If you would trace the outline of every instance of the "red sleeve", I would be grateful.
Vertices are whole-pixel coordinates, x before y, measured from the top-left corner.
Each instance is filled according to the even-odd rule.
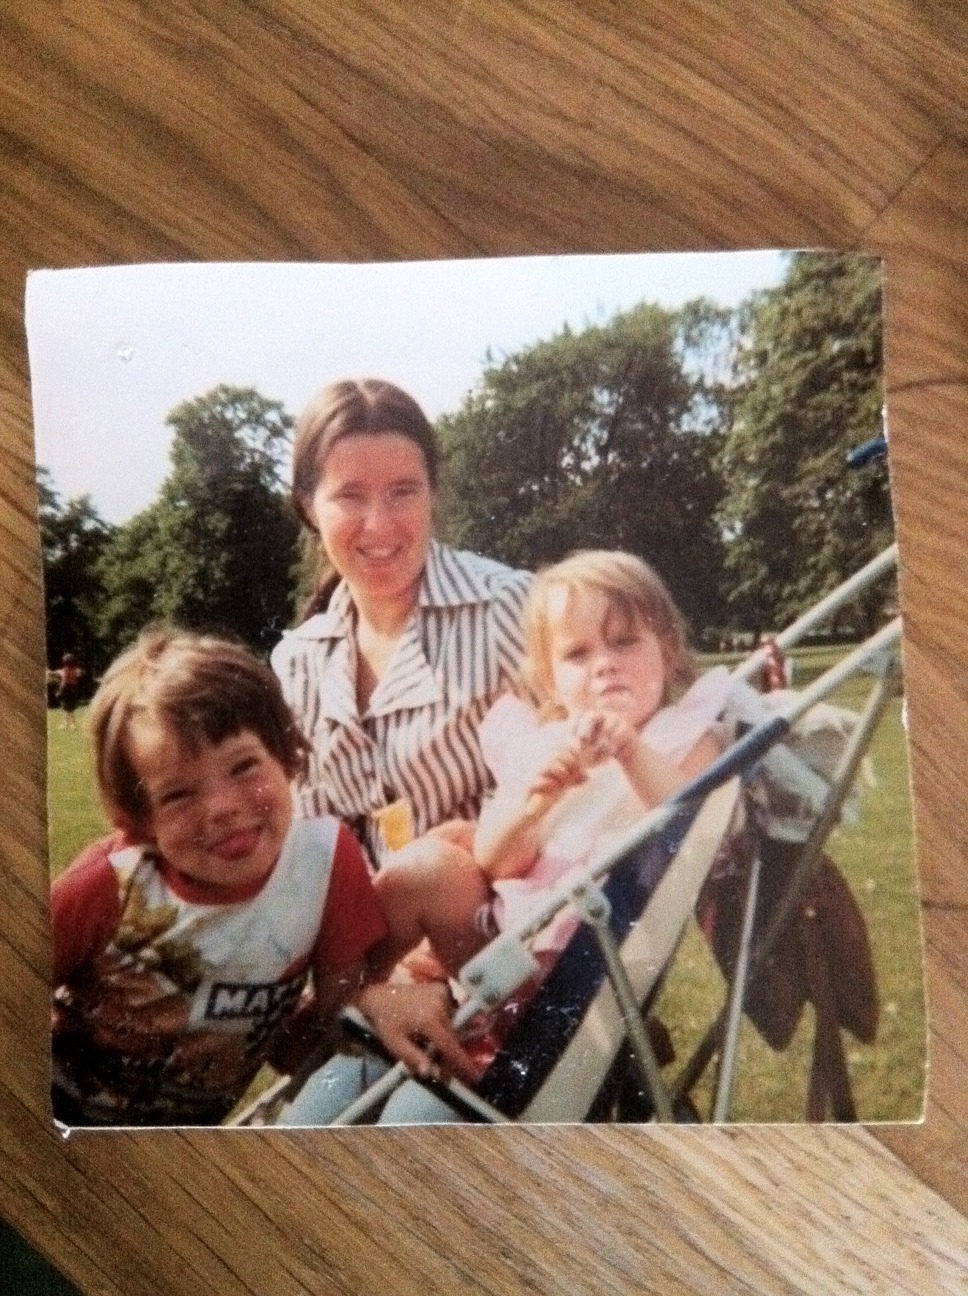
[[[114,934],[119,920],[120,908],[116,876],[108,860],[109,853],[121,844],[116,836],[101,840],[86,848],[51,887],[51,920],[53,955],[53,983],[55,987],[63,984],[107,946]]]
[[[339,828],[315,961],[322,973],[337,973],[355,962],[388,933],[387,923],[377,900],[364,854],[357,840],[344,823]]]

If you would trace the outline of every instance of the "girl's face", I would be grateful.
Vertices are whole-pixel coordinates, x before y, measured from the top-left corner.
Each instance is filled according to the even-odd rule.
[[[431,532],[433,494],[422,450],[413,440],[397,432],[343,436],[328,450],[310,507],[330,562],[353,590],[382,599],[416,598],[427,555]]]
[[[292,821],[292,803],[287,772],[253,731],[244,729],[216,744],[205,743],[196,751],[186,748],[161,722],[148,716],[134,716],[127,734],[127,756],[141,783],[148,811],[140,836],[154,846],[169,867],[191,881],[229,890],[252,887],[267,879],[277,861]]]
[[[662,706],[666,689],[665,667],[659,638],[641,618],[630,621],[602,592],[593,588],[571,589],[561,586],[551,589],[549,601],[550,655],[555,698],[572,719],[594,709],[623,714],[635,728],[641,728]]]

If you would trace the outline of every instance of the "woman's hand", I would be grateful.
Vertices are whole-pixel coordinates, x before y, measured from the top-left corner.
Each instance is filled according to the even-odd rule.
[[[356,997],[356,1004],[369,1020],[386,1048],[419,1079],[437,1079],[448,1072],[473,1085],[479,1077],[479,1070],[462,1046],[450,1023],[453,1007],[447,986],[440,982],[419,984],[382,981],[367,985]]]

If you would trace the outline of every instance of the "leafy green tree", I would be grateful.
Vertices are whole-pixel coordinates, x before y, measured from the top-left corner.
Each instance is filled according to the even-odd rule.
[[[184,402],[171,411],[167,421],[172,428],[171,470],[155,502],[120,530],[101,566],[106,589],[102,620],[103,635],[117,650],[149,620],[166,620],[189,628],[213,630],[238,636],[257,649],[268,649],[289,620],[291,611],[290,576],[295,557],[298,525],[285,494],[280,472],[288,449],[292,419],[278,402],[267,400],[254,390],[221,385],[203,396]]]
[[[732,575],[730,602],[736,623],[755,629],[788,621],[842,581],[892,540],[892,521],[887,474],[880,466],[854,471],[845,466],[849,450],[877,436],[883,427],[881,285],[879,263],[868,256],[794,253],[784,283],[754,296],[744,309],[737,360],[737,383],[731,421],[720,460],[728,490],[719,515],[729,541],[725,560]],[[864,604],[861,617],[869,623],[877,616],[882,595],[873,594]]]
[[[38,509],[44,577],[45,612],[48,664],[58,666],[65,652],[72,652],[82,660],[89,677],[104,664],[96,624],[97,609],[103,595],[98,562],[111,541],[113,528],[99,516],[88,495],[64,501],[60,498],[47,468],[39,467],[37,474]]]
[[[722,538],[714,519],[722,491],[714,463],[719,385],[705,351],[726,326],[726,317],[706,302],[676,313],[645,302],[605,323],[574,332],[568,328],[499,362],[490,357],[482,377],[459,411],[438,422],[448,467],[444,513],[450,538],[459,544],[530,569],[580,547],[621,548],[640,554],[660,570],[696,631],[717,622],[720,614],[719,575]]]

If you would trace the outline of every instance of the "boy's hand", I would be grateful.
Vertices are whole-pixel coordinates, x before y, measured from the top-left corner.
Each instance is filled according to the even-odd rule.
[[[419,1079],[435,1079],[448,1071],[471,1085],[479,1078],[479,1069],[463,1048],[450,1023],[453,1007],[446,985],[438,982],[419,984],[382,981],[367,985],[356,997],[356,1004],[369,1020],[385,1046]]]

